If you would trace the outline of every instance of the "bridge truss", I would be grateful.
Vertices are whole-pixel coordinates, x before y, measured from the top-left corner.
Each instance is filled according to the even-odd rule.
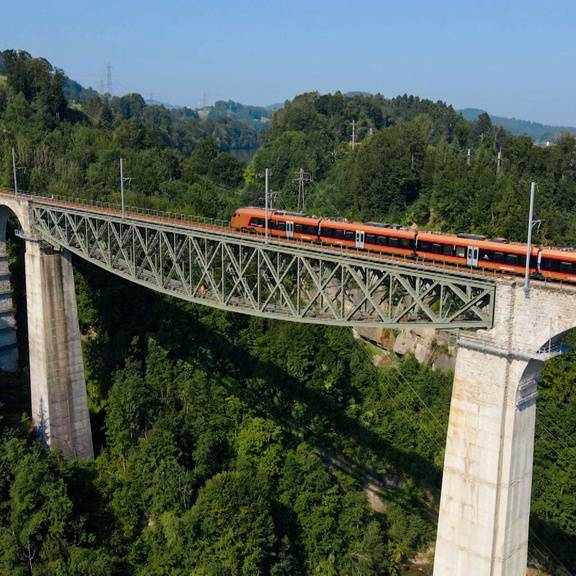
[[[160,222],[145,218],[59,206],[34,200],[31,204],[32,226],[39,239],[57,248],[65,249],[117,275],[157,291],[196,303],[236,312],[276,319],[335,325],[401,328],[429,326],[440,329],[473,328],[492,328],[494,314],[495,282],[479,277],[412,264],[403,264],[349,252],[335,252],[312,245],[302,245],[279,241],[267,243],[258,238],[206,227]]]

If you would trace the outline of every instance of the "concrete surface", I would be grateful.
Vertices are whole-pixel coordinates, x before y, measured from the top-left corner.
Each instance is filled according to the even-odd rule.
[[[25,267],[32,409],[32,419],[39,436],[52,447],[60,448],[66,457],[83,458],[93,458],[93,450],[74,284],[70,253],[57,252],[37,241],[31,228],[30,210],[29,203],[25,200],[2,194],[0,198],[0,369],[15,369],[17,365],[17,349],[2,347],[16,341],[16,331],[9,278],[7,268],[5,238],[6,222],[10,211],[16,215],[26,241]]]
[[[541,367],[548,356],[539,352],[547,342],[576,326],[576,288],[533,283],[528,298],[524,294],[521,281],[502,280],[498,285],[496,299],[495,326],[492,330],[461,335],[457,357],[446,447],[434,570],[434,576],[522,576],[526,575],[537,388]]]

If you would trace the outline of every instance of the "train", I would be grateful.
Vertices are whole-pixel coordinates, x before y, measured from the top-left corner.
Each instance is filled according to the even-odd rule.
[[[268,233],[270,237],[282,238],[347,248],[363,251],[415,258],[511,274],[525,275],[528,248],[525,244],[510,242],[502,238],[490,239],[480,235],[465,233],[459,234],[417,231],[400,225],[374,222],[355,222],[340,218],[325,218],[307,215],[303,213],[277,210],[269,210],[268,215]],[[534,246],[530,250],[529,271],[531,276],[541,279],[576,283],[576,250]],[[265,235],[266,213],[263,208],[244,207],[236,210],[231,218],[230,227],[240,232]]]

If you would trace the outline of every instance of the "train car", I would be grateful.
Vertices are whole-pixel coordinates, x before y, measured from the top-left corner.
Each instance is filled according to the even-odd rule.
[[[542,277],[557,281],[561,281],[576,282],[576,251],[570,249],[548,248],[542,248],[539,255],[539,271]]]
[[[369,222],[365,223],[349,222],[344,220],[322,219],[320,223],[318,235],[322,243],[356,249],[402,255],[414,256],[415,250],[416,233],[412,230],[397,226]]]
[[[477,267],[509,273],[520,274],[525,273],[526,259],[526,245],[515,243],[510,243],[503,239],[488,239],[483,236],[472,234],[451,234],[423,232],[418,234],[416,254],[421,258],[473,267]],[[538,248],[534,247],[531,251],[530,264],[530,272],[535,274],[538,270]]]
[[[415,256],[427,260],[521,275],[525,274],[526,258],[526,245],[501,239],[491,239],[475,234],[456,234],[429,232],[416,232],[403,226],[370,222],[362,223],[336,219],[321,219],[303,214],[275,210],[268,212],[269,236],[314,242],[360,250],[406,256]],[[529,270],[531,275],[556,281],[576,282],[576,249],[540,248],[536,246],[531,249]],[[238,208],[232,217],[231,228],[241,231],[265,235],[265,211],[260,208]]]
[[[320,222],[319,218],[306,216],[305,214],[273,210],[268,211],[268,232],[271,237],[279,237],[314,242],[318,240],[318,227]],[[248,208],[240,208],[236,210],[231,219],[231,227],[240,231],[265,235],[265,221],[266,217],[265,210],[258,208]]]

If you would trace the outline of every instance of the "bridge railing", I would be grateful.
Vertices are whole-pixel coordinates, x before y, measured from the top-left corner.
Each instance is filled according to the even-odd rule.
[[[230,223],[226,220],[210,218],[197,215],[188,215],[182,213],[158,210],[129,205],[125,205],[124,209],[125,215],[145,215],[179,221],[224,227],[228,228]],[[73,204],[77,206],[87,206],[116,212],[122,215],[122,208],[121,204],[78,197],[56,195],[52,194],[48,195],[33,191],[19,191],[17,196],[22,197],[39,198],[48,202],[52,201],[56,201]],[[14,195],[14,190],[5,191]]]

